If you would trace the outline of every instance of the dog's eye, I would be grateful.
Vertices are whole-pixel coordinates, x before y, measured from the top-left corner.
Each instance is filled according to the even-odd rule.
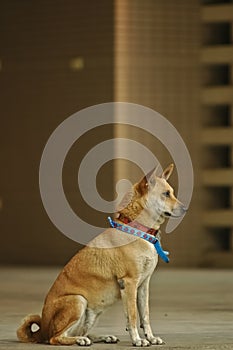
[[[169,190],[163,193],[165,197],[169,198],[170,196],[170,191]]]

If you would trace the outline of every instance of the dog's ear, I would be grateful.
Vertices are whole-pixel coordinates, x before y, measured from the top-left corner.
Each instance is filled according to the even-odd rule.
[[[133,189],[130,189],[123,197],[119,204],[117,206],[116,211],[119,212],[123,210],[123,209],[127,207],[127,206],[131,201],[133,197],[134,193],[133,194]]]
[[[138,183],[136,188],[140,195],[142,195],[148,192],[148,186],[150,185],[154,185],[156,181],[156,173],[157,167],[155,167],[146,175],[141,179],[139,183]]]
[[[164,178],[162,179],[168,180],[172,173],[174,168],[174,164],[170,164],[163,172],[161,176],[161,178]]]

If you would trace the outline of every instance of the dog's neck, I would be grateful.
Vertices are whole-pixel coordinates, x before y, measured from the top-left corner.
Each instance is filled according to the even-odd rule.
[[[165,220],[165,218],[162,214],[155,211],[152,216],[150,211],[146,208],[146,204],[145,202],[142,208],[142,201],[138,202],[137,200],[132,200],[127,206],[118,212],[117,218],[121,217],[125,217],[129,219],[131,222],[136,221],[140,224],[146,227],[152,228],[158,231],[161,225]]]
[[[126,221],[131,222],[137,222],[143,226],[148,227],[146,228],[151,228],[155,230],[159,230],[160,226],[165,220],[164,216],[157,216],[155,220],[155,218],[151,218],[151,216],[146,213],[142,213],[138,215],[132,215],[127,216],[126,213],[120,212],[119,214],[118,212],[117,219],[119,221],[121,221],[126,223]],[[128,220],[123,220],[123,218],[125,218]]]
[[[152,214],[145,209],[141,211],[141,213],[137,216],[136,220],[142,224],[144,225],[155,229],[158,230],[165,220],[165,217],[162,215],[158,213],[154,213],[153,217]]]

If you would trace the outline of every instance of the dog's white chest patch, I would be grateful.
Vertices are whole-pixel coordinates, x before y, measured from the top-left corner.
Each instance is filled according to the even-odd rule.
[[[146,257],[143,262],[143,272],[150,272],[152,268],[153,270],[155,266],[155,264],[154,258],[152,259],[148,257]]]
[[[153,246],[151,244],[151,249],[147,251],[147,254],[139,255],[137,259],[138,263],[139,268],[140,266],[141,281],[142,281],[146,278],[152,274],[157,264],[158,260],[158,256]]]

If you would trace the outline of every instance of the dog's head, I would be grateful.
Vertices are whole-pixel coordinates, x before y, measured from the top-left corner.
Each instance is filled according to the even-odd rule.
[[[186,211],[186,209],[182,203],[175,197],[173,188],[171,187],[167,181],[173,172],[174,166],[173,164],[170,164],[163,172],[160,177],[156,175],[156,170],[153,170],[148,174],[136,185],[136,189],[140,196],[144,197],[144,200],[146,204],[146,209],[151,211],[152,216],[155,210],[157,212],[161,215],[167,217],[179,217],[183,215]]]
[[[149,216],[154,219],[154,222],[160,225],[166,217],[179,217],[183,215],[186,211],[185,206],[175,197],[173,188],[169,184],[167,181],[171,175],[174,168],[174,164],[170,164],[163,172],[159,177],[156,173],[156,169],[153,169],[152,171],[142,178],[142,180],[134,185],[133,190],[132,198],[128,206],[125,207],[122,212],[127,216],[134,220],[138,217],[142,217]]]

